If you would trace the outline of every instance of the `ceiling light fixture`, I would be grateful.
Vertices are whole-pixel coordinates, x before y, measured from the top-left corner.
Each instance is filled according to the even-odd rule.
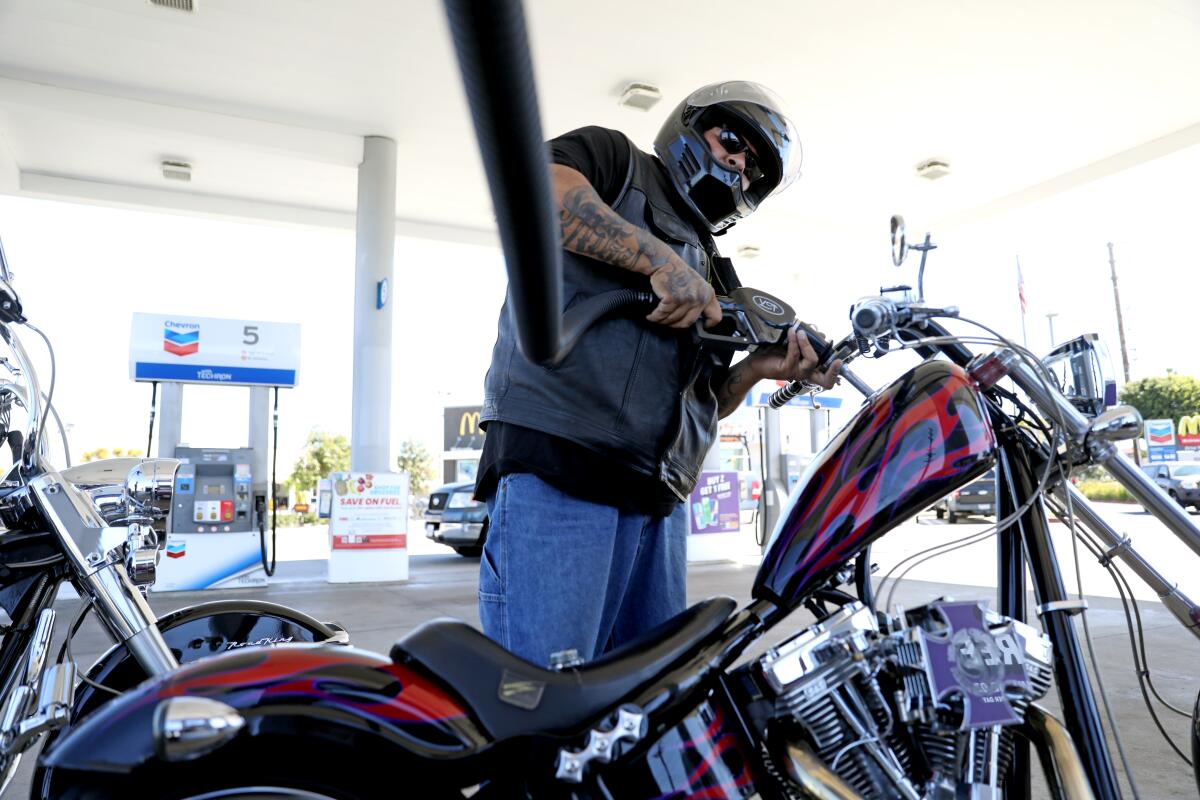
[[[195,0],[147,0],[151,5],[190,13],[194,13],[195,9]]]
[[[941,159],[928,159],[916,165],[915,172],[918,177],[930,180],[935,180],[950,174],[951,170],[949,162]]]
[[[162,175],[164,179],[190,182],[192,174],[192,165],[186,162],[174,160],[162,160],[160,164]]]
[[[647,111],[659,102],[662,97],[661,91],[655,86],[642,82],[629,82],[621,92],[619,100],[620,105],[642,111]]]

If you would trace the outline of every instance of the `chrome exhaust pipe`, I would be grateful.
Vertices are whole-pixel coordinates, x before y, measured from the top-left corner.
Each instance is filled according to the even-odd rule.
[[[794,784],[803,789],[807,796],[819,800],[862,800],[861,796],[819,758],[805,742],[787,742],[785,764],[789,777]]]
[[[1058,800],[1094,800],[1094,795],[1081,759],[1070,734],[1062,722],[1036,704],[1031,703],[1025,712],[1025,722],[1017,731],[1035,745],[1039,756],[1051,795]]]
[[[1036,704],[1030,704],[1025,712],[1025,723],[1013,730],[1032,742],[1037,749],[1051,794],[1057,800],[1095,800],[1084,766],[1069,732],[1059,720]],[[790,780],[810,797],[820,800],[861,800],[861,796],[821,760],[805,742],[786,743],[784,763]],[[1198,698],[1196,717],[1200,721],[1200,698]],[[1200,732],[1197,741],[1200,746]]]

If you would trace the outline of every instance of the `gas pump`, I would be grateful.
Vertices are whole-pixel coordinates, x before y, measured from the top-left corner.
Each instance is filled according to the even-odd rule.
[[[268,558],[266,523],[273,489],[276,509],[286,504],[286,496],[280,501],[273,464],[269,465],[268,413],[278,442],[278,389],[295,387],[299,362],[299,326],[292,324],[146,314],[134,314],[129,367],[133,380],[152,382],[151,441],[156,417],[162,422],[157,455],[180,459],[164,557],[160,565],[154,591],[186,590],[264,585],[274,570],[274,514],[271,520],[272,541]],[[186,383],[249,387],[249,441],[247,447],[225,448],[190,447],[180,443],[184,388]],[[273,413],[269,405],[271,388],[276,391]],[[153,406],[161,395],[161,409]]]
[[[174,454],[181,462],[176,478],[172,511],[169,522],[169,532],[173,534],[242,533],[257,530],[258,515],[251,496],[253,451],[249,448],[233,449],[197,448],[178,446]]]

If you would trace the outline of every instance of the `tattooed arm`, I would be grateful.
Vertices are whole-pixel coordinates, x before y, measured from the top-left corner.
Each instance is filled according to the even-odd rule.
[[[731,367],[725,381],[717,392],[718,410],[717,408],[718,419],[723,419],[740,407],[747,393],[761,378],[756,369],[751,356],[740,361]]]
[[[764,379],[809,381],[830,389],[834,385],[842,361],[836,360],[823,372],[817,370],[818,356],[806,337],[798,335],[793,327],[789,332],[787,344],[764,349],[756,352],[734,365],[717,393],[719,418],[724,418],[741,405],[747,393],[757,381]]]
[[[721,313],[713,288],[663,242],[649,232],[631,224],[610,208],[581,173],[565,165],[551,164],[551,174],[553,189],[559,213],[563,248],[572,252],[650,277],[651,287],[659,299],[658,306],[646,317],[649,321],[677,328],[689,328],[702,314],[710,325],[720,320]]]

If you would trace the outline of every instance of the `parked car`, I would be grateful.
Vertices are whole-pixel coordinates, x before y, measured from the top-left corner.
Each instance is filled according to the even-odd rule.
[[[1143,465],[1142,469],[1173,499],[1185,507],[1189,505],[1200,511],[1200,463],[1190,462],[1174,462]]]
[[[423,514],[427,538],[450,547],[463,557],[477,557],[481,555],[483,545],[486,539],[488,524],[486,504],[473,499],[474,481],[464,481],[445,485],[437,488],[430,494],[426,509]]]
[[[968,515],[993,516],[996,508],[996,474],[994,468],[976,480],[940,501],[933,507],[938,519],[946,518],[950,524],[955,524],[960,517]]]

